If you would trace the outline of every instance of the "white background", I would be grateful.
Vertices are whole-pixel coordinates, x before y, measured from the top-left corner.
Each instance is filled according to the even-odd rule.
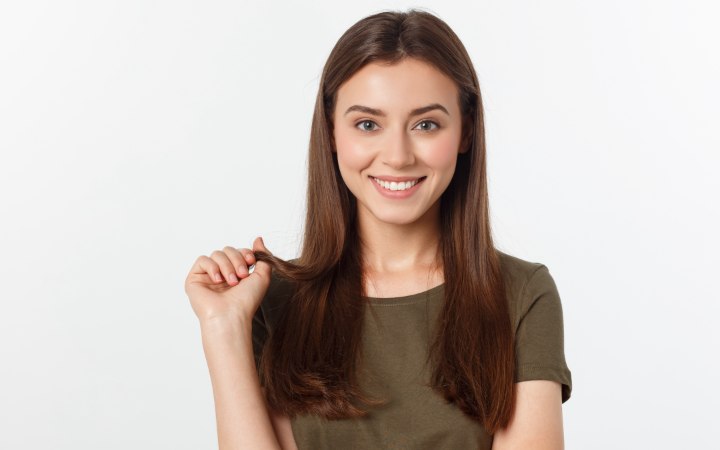
[[[573,375],[573,397],[563,405],[567,449],[641,449],[712,448],[718,414],[718,270],[720,266],[718,194],[720,79],[718,8],[709,1],[540,1],[290,3],[276,5],[233,1],[126,1],[3,2],[0,8],[0,298],[0,449],[208,449],[217,446],[212,393],[196,320],[182,286],[195,257],[229,245],[246,248],[258,234],[278,256],[293,257],[298,252],[304,207],[306,154],[313,105],[322,65],[342,32],[362,17],[381,10],[421,6],[437,14],[457,32],[476,64],[485,105],[493,228],[499,249],[548,266],[558,286],[564,307],[566,359]]]

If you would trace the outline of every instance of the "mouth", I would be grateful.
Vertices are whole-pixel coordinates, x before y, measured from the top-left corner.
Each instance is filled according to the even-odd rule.
[[[381,187],[386,190],[393,191],[404,191],[410,189],[416,185],[424,181],[428,177],[424,176],[417,178],[403,178],[399,180],[387,180],[371,176],[370,177],[375,183]]]

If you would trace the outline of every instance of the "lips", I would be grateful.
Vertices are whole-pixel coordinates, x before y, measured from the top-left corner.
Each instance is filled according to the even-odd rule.
[[[371,177],[374,183],[385,191],[392,192],[399,192],[408,191],[424,180],[427,176],[416,177],[418,178],[408,177]]]
[[[420,181],[416,180],[395,182],[397,181],[387,181],[376,178],[373,180],[384,189],[395,191],[404,191],[411,188],[416,185]]]
[[[396,182],[419,181],[426,178],[426,176],[412,177],[401,177],[385,175],[381,175],[375,176],[371,175],[368,177],[372,178],[390,182],[394,181]]]

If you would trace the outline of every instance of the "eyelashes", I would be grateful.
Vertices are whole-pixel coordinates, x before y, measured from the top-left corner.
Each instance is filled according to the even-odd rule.
[[[436,122],[432,120],[427,119],[421,121],[413,129],[420,127],[421,132],[422,131],[428,132],[433,131],[440,129],[440,125]],[[376,131],[377,124],[374,121],[367,119],[359,121],[354,126],[361,131],[365,132],[369,132]],[[432,128],[424,128],[420,126],[425,126],[425,125]]]
[[[374,129],[369,129],[365,126],[367,125],[374,126],[378,125],[376,123],[370,120],[363,120],[359,122],[354,126],[357,128],[361,129],[359,130],[367,132],[374,131]]]

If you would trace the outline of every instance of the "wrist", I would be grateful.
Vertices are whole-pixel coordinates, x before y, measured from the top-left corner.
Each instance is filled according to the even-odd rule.
[[[219,316],[200,320],[201,333],[208,336],[215,335],[235,335],[249,333],[251,330],[251,320],[249,320],[239,316],[230,317],[226,316]]]

